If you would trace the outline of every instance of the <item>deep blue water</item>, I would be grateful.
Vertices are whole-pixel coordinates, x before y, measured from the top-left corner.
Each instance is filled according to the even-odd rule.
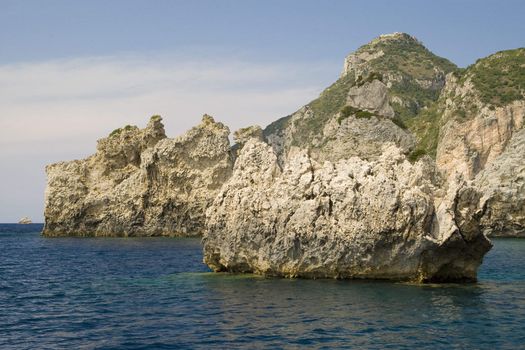
[[[41,225],[0,225],[0,349],[118,349],[237,348],[258,349],[303,348],[404,349],[422,348],[435,349],[525,349],[525,239],[498,239],[481,267],[478,284],[425,286],[386,282],[267,279],[249,275],[237,276],[210,273],[203,263],[199,239],[162,238],[44,238],[39,235]]]

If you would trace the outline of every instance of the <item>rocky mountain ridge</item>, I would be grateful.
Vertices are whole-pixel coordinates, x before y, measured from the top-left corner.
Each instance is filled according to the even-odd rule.
[[[475,280],[477,268],[491,245],[485,234],[524,236],[523,119],[525,112],[525,49],[497,53],[463,70],[426,49],[418,40],[403,32],[381,36],[347,56],[341,77],[317,98],[289,116],[280,119],[263,129],[257,126],[246,127],[233,133],[235,145],[230,146],[228,128],[205,115],[201,124],[176,139],[166,138],[160,117],[153,117],[145,129],[128,126],[99,141],[96,154],[84,160],[59,163],[47,167],[48,185],[46,192],[45,235],[203,235],[205,262],[216,271],[249,272],[286,277],[383,278],[422,281],[452,281]]]
[[[294,146],[310,148],[317,159],[337,160],[343,157],[354,155],[371,159],[380,155],[383,141],[393,142],[407,153],[415,149],[416,141],[413,134],[407,130],[406,124],[422,109],[427,107],[437,99],[445,81],[445,75],[458,67],[435,55],[424,47],[418,40],[404,33],[396,33],[381,36],[347,56],[341,77],[316,99],[289,116],[282,118],[271,124],[264,131],[265,136],[280,158]],[[356,119],[373,120],[354,125]],[[368,145],[365,150],[363,144]]]
[[[54,164],[46,168],[48,179],[45,198],[45,223],[43,234],[49,236],[71,235],[82,236],[152,236],[156,235],[189,236],[200,235],[204,229],[204,214],[215,194],[231,174],[233,163],[228,136],[230,130],[221,123],[216,123],[211,116],[205,115],[201,123],[183,135],[173,139],[167,138],[160,116],[153,116],[145,129],[129,126],[114,131],[106,138],[99,140],[96,154],[86,159]]]

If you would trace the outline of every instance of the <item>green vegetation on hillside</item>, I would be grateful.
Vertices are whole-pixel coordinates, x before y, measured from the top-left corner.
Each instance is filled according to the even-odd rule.
[[[373,81],[374,80],[378,80],[382,82],[383,82],[383,75],[380,73],[376,72],[372,71],[374,72],[370,72],[366,77],[364,77],[361,75],[359,75],[356,79],[355,84],[359,87],[363,86],[365,84]]]
[[[119,135],[124,131],[128,131],[136,129],[138,129],[138,127],[137,126],[127,125],[122,128],[119,128],[114,130],[110,133],[109,137],[111,137]]]
[[[397,72],[412,77],[420,79],[431,79],[435,76],[434,66],[442,69],[445,73],[453,71],[457,68],[453,63],[446,59],[435,55],[417,40],[406,34],[400,34],[397,39],[383,40],[376,40],[360,48],[357,52],[375,50],[373,51],[382,50],[385,54],[381,57],[373,61],[373,65],[376,70],[383,73],[388,71]]]
[[[361,86],[376,79],[389,84],[389,93],[391,97],[397,98],[401,103],[392,103],[396,116],[392,121],[401,128],[422,129],[411,119],[417,119],[420,111],[432,105],[438,99],[441,87],[439,79],[444,79],[444,75],[457,69],[455,65],[449,61],[435,55],[414,38],[406,34],[397,34],[377,39],[357,50],[356,54],[368,53],[375,56],[380,50],[384,53],[367,62],[367,68],[357,76],[352,71],[340,78],[322,93],[319,97],[308,104],[313,116],[301,119],[296,127],[300,132],[300,140],[294,140],[297,145],[309,144],[313,138],[321,133],[328,119],[340,112],[338,119],[339,124],[350,115],[354,115],[358,118],[371,118],[373,113],[365,111],[359,111],[341,110],[345,105],[349,89],[353,86]],[[264,131],[265,135],[273,134],[287,127],[290,115],[269,125]],[[427,144],[433,143],[427,140]]]
[[[525,47],[520,49],[501,51],[486,58],[480,59],[473,65],[467,68],[459,81],[462,82],[470,77],[483,102],[497,106],[502,106],[519,99],[523,99],[525,94]]]
[[[414,133],[418,141],[416,148],[420,153],[423,151],[435,159],[438,142],[441,123],[442,110],[439,107],[439,102],[436,102],[428,108],[421,110],[417,117],[408,120],[407,125],[409,130]]]
[[[300,146],[300,145],[311,144],[311,140],[321,133],[327,121],[334,115],[340,111],[342,107],[346,104],[346,100],[349,89],[355,84],[353,75],[347,75],[338,79],[338,80],[328,88],[322,92],[319,97],[308,104],[313,114],[313,118],[308,118],[302,119],[298,125],[298,128],[302,129],[303,131],[300,139],[296,139],[293,143]]]
[[[300,140],[294,140],[295,144],[300,145],[309,144],[313,137],[320,133],[328,119],[339,112],[346,103],[347,94],[350,88],[355,85],[354,76],[349,74],[342,77],[322,92],[318,98],[310,102],[307,106],[313,112],[313,117],[302,119],[299,123],[298,127],[303,131]],[[268,125],[264,130],[264,135],[270,135],[284,129],[288,124],[291,115],[279,119]]]
[[[346,103],[347,95],[351,87],[355,85],[354,76],[349,74],[340,78],[333,84],[321,93],[319,97],[308,104],[309,107],[316,116],[314,119],[318,119],[323,122],[325,121],[335,114],[339,112]]]
[[[441,88],[440,84],[433,84],[437,78],[436,72],[440,72],[442,80],[447,73],[456,71],[457,67],[453,63],[446,59],[435,55],[418,41],[407,34],[399,34],[394,38],[383,40],[375,40],[361,48],[356,52],[370,52],[383,51],[384,55],[370,62],[370,64],[375,71],[381,72],[382,76],[389,75],[393,77],[389,91],[390,96],[399,98],[404,103],[392,103],[393,107],[397,117],[405,124],[411,119],[416,117],[421,109],[429,106],[438,99]],[[431,82],[426,88],[421,85],[423,81]]]
[[[264,136],[266,136],[278,133],[280,131],[285,129],[286,128],[291,117],[291,115],[287,115],[289,116],[282,117],[268,125],[263,131]]]
[[[324,126],[329,119],[340,111],[345,104],[348,92],[351,87],[355,85],[354,76],[350,74],[339,79],[327,89],[323,91],[319,97],[311,102],[306,106],[312,111],[313,116],[309,118],[300,119],[296,127],[301,130],[300,137],[293,140],[293,144],[300,146],[303,145],[309,145],[313,139],[321,133]],[[267,135],[274,133],[286,127],[291,116],[287,116],[278,120],[270,125],[264,130],[264,134]]]

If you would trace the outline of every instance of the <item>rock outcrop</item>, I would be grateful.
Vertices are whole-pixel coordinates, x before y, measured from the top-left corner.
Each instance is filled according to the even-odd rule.
[[[27,217],[23,217],[19,220],[18,224],[31,224],[32,222],[33,221],[29,218]]]
[[[485,209],[481,221],[482,226],[485,233],[490,236],[521,237],[525,237],[525,128],[515,134],[503,153],[486,168],[479,173],[475,179],[475,184],[479,189],[483,195],[482,200],[482,205]]]
[[[205,115],[201,124],[176,139],[166,138],[160,117],[153,117],[145,129],[129,126],[116,130],[108,137],[99,141],[96,154],[84,160],[58,163],[48,167],[44,235],[203,235],[205,261],[214,271],[251,272],[272,276],[319,278],[373,278],[431,282],[475,280],[477,268],[491,245],[485,235],[525,235],[524,167],[525,135],[523,128],[525,113],[525,48],[497,53],[463,70],[426,49],[418,40],[402,32],[381,36],[347,56],[341,77],[317,98],[290,115],[274,122],[264,129],[254,126],[238,130],[232,135],[236,145],[230,146],[228,128]]]
[[[482,219],[484,232],[491,236],[525,236],[525,193],[523,187],[523,174],[525,149],[523,129],[525,118],[525,48],[500,52],[480,60],[460,74],[451,74],[447,76],[447,82],[440,98],[442,115],[436,158],[437,166],[444,175],[450,179],[460,176],[466,179],[476,179],[475,183],[482,194],[486,211]]]
[[[272,276],[318,278],[376,278],[423,281],[470,281],[476,279],[476,271],[484,255],[490,248],[490,244],[479,228],[479,194],[471,187],[463,185],[450,190],[447,198],[437,198],[433,165],[426,160],[411,165],[394,145],[386,145],[379,159],[371,162],[355,157],[335,162],[318,163],[302,149],[290,154],[282,171],[272,147],[255,138],[245,144],[236,162],[232,176],[219,193],[207,213],[207,228],[203,237],[205,262],[215,271],[250,272]]]
[[[110,136],[99,141],[96,154],[86,159],[54,164],[47,167],[48,182],[46,190],[44,235],[51,236],[69,235],[88,236],[135,236],[178,235],[191,236],[203,234],[205,211],[224,182],[231,175],[232,161],[228,137],[229,129],[205,114],[201,123],[183,135],[174,139],[167,138],[160,117],[152,117],[146,129],[128,126],[114,131]]]
[[[433,54],[414,38],[404,33],[395,33],[381,36],[347,56],[342,74],[338,80],[323,92],[318,98],[291,115],[280,119],[268,126],[264,131],[265,138],[275,151],[281,164],[286,157],[289,151],[295,147],[309,149],[312,157],[321,162],[325,160],[335,161],[353,156],[374,160],[381,155],[382,145],[386,142],[393,142],[406,154],[410,153],[416,145],[416,140],[403,121],[416,117],[418,111],[427,107],[436,100],[445,82],[445,75],[457,68],[452,63]]]
[[[358,109],[371,112],[377,115],[390,118],[394,118],[395,114],[393,109],[390,104],[388,98],[388,88],[383,82],[377,79],[375,79],[360,85],[354,86],[349,89],[347,96],[347,105],[354,107]]]
[[[444,123],[440,130],[440,140],[437,148],[436,161],[439,168],[448,176],[453,176],[461,175],[468,179],[472,179],[483,169],[494,161],[506,148],[515,132],[523,127],[525,116],[525,100],[517,100],[505,105],[499,106],[483,103],[480,99],[477,91],[468,77],[464,83],[459,83],[457,78],[451,74],[447,80],[447,84],[443,93],[446,99],[442,119]]]

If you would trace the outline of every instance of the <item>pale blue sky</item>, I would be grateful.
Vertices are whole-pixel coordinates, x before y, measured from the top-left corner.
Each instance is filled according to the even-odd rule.
[[[203,113],[210,113],[233,129],[252,124],[264,125],[299,108],[337,78],[346,55],[380,34],[401,31],[414,35],[435,53],[463,67],[495,51],[525,46],[525,1],[510,0],[488,1],[422,1],[282,1],[225,0],[221,1],[113,0],[0,0],[0,199],[0,222],[12,222],[27,214],[36,221],[42,221],[45,175],[43,169],[46,163],[83,157],[95,151],[96,139],[125,124],[144,125],[149,115],[162,113],[169,136],[175,136],[195,124]]]
[[[435,52],[447,57],[462,66],[472,63],[477,58],[501,49],[523,46],[525,30],[525,2],[521,0],[444,0],[434,1],[414,0],[352,1],[220,0],[211,1],[141,0],[2,0],[0,4],[0,61],[4,63],[55,58],[114,54],[124,52],[172,52],[195,48],[205,54],[216,50],[242,54],[265,60],[311,60],[339,58],[362,43],[380,34],[398,31],[408,32],[423,41]]]

